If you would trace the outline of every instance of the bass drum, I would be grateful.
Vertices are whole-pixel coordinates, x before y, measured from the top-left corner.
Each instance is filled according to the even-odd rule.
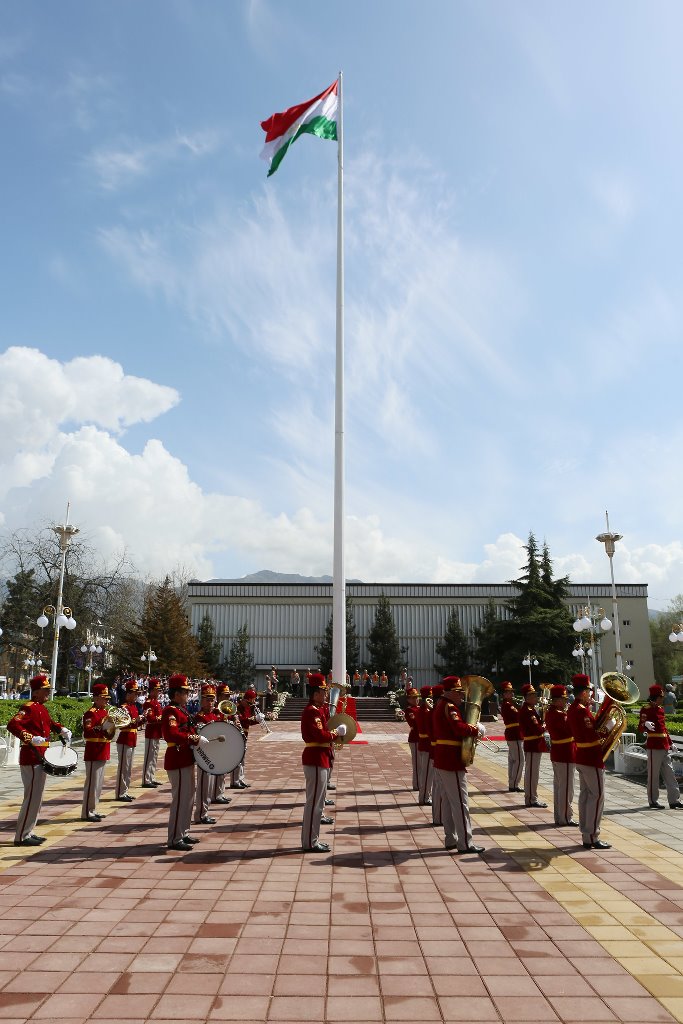
[[[60,745],[51,747],[46,750],[43,756],[43,767],[46,773],[53,776],[67,776],[71,774],[76,770],[78,762],[78,756],[76,751],[72,747],[61,744]]]
[[[246,743],[243,732],[230,722],[210,722],[201,729],[200,734],[209,740],[209,746],[197,745],[193,747],[193,752],[196,763],[200,769],[212,775],[222,775],[232,772],[240,763],[244,757],[246,749]]]

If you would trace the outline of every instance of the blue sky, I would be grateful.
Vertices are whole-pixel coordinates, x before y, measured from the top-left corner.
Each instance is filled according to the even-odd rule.
[[[69,498],[74,519],[107,556],[125,547],[141,571],[155,575],[180,564],[201,576],[235,577],[263,568],[311,574],[331,572],[336,162],[334,144],[304,137],[266,183],[260,119],[321,92],[343,68],[345,82],[347,389],[347,574],[364,580],[501,581],[517,576],[528,531],[548,540],[557,568],[577,582],[607,580],[607,559],[595,539],[608,507],[613,528],[624,534],[614,564],[620,582],[647,582],[655,608],[683,590],[680,530],[682,429],[677,416],[683,307],[680,260],[683,66],[678,53],[683,11],[678,4],[505,2],[250,2],[6,0],[0,23],[0,127],[4,141],[0,193],[0,489],[3,529],[59,518]]]

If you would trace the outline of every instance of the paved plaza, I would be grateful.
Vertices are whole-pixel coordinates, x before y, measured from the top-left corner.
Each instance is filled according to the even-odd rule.
[[[647,810],[643,784],[609,775],[603,836],[613,847],[604,853],[583,850],[576,828],[554,828],[551,810],[526,810],[505,785],[506,758],[480,748],[469,776],[476,841],[487,848],[483,857],[445,853],[442,835],[407,787],[410,761],[404,724],[380,723],[363,726],[366,744],[344,749],[338,760],[335,823],[321,830],[333,852],[303,855],[299,849],[303,785],[297,724],[277,722],[271,735],[253,735],[246,764],[250,790],[233,792],[230,806],[211,808],[219,823],[193,829],[202,842],[189,854],[164,852],[170,786],[154,791],[134,788],[135,804],[112,803],[113,767],[109,769],[101,825],[83,824],[79,819],[82,776],[48,780],[39,833],[49,837],[40,850],[13,847],[13,828],[20,792],[18,768],[1,770],[0,831],[0,1017],[5,1024],[53,1019],[70,1024],[155,1021],[328,1022],[430,1021],[575,1022],[658,1022],[683,1020],[683,812]],[[542,768],[543,798],[549,800],[550,764]],[[133,777],[139,783],[141,753]]]

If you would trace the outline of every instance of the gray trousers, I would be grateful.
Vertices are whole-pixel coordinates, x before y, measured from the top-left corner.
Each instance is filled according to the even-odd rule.
[[[171,784],[171,804],[169,814],[168,841],[169,846],[181,840],[189,831],[191,822],[193,802],[195,794],[195,764],[178,769],[168,769],[167,773]]]
[[[663,779],[669,805],[676,803],[680,800],[680,787],[674,771],[670,751],[666,750],[648,749],[648,799],[650,803],[658,802],[660,786],[660,775]]]
[[[221,775],[215,776],[213,800],[215,801],[218,797],[224,796],[226,780],[227,776],[225,774]]]
[[[554,818],[555,824],[566,825],[573,817],[572,801],[574,794],[574,787],[575,767],[574,763],[552,762],[553,772],[553,796]]]
[[[19,842],[31,835],[36,825],[42,802],[47,775],[41,765],[20,765],[20,772],[24,790],[24,796],[21,808],[18,816],[15,837],[15,841]]]
[[[215,776],[212,775],[198,768],[196,772],[196,783],[195,806],[194,817],[195,823],[199,823],[202,818],[208,815],[209,806],[214,794],[215,788]]]
[[[436,769],[436,773],[440,779],[440,785],[443,796],[443,823],[445,834],[445,844],[448,849],[457,844],[457,849],[464,852],[472,843],[472,834],[469,810],[467,778],[465,771],[446,771],[442,769]]]
[[[130,786],[135,748],[126,746],[122,744],[117,744],[118,764],[116,791],[115,795],[117,799],[128,794]]]
[[[409,745],[411,755],[412,771],[412,791],[419,791],[417,756],[417,743],[411,742]]]
[[[246,745],[243,759],[241,761],[231,773],[231,787],[235,787],[240,782],[245,782],[245,764],[247,749]]]
[[[525,758],[522,740],[507,740],[508,752],[508,787],[510,790],[519,788],[525,764]]]
[[[600,836],[600,824],[604,806],[604,769],[591,766],[587,766],[576,764],[576,769],[579,776],[579,799],[578,803],[579,823],[583,842],[595,842]]]
[[[432,795],[433,775],[433,762],[428,752],[417,750],[418,781],[419,792],[418,799],[418,804],[425,804],[430,800]]]
[[[146,785],[151,785],[155,780],[159,749],[160,743],[160,739],[151,739],[145,738],[144,759],[143,763],[142,782]]]
[[[533,752],[526,752],[524,763],[524,781],[525,803],[527,806],[538,801],[538,786],[540,766],[542,754]]]
[[[104,777],[104,773],[107,762],[103,760],[93,761],[85,761],[85,777],[81,815],[81,819],[86,819],[91,815],[96,812],[101,795]]]
[[[301,845],[304,850],[310,849],[319,840],[320,822],[323,812],[328,779],[328,769],[312,765],[303,765],[306,787],[306,797],[302,827]]]
[[[432,791],[432,824],[436,826],[443,824],[443,805],[445,799],[441,782],[441,778],[438,771],[432,767],[433,776]]]

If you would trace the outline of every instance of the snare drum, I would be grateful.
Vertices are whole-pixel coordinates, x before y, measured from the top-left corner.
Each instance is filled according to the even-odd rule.
[[[218,721],[206,724],[200,731],[200,736],[206,736],[210,741],[208,746],[198,745],[193,747],[194,758],[199,768],[211,775],[222,775],[232,772],[240,763],[244,757],[246,746],[245,738],[240,729],[231,723]]]
[[[48,748],[44,753],[42,766],[47,774],[54,776],[67,776],[71,774],[76,770],[78,762],[78,756],[76,751],[72,747],[61,744]]]

